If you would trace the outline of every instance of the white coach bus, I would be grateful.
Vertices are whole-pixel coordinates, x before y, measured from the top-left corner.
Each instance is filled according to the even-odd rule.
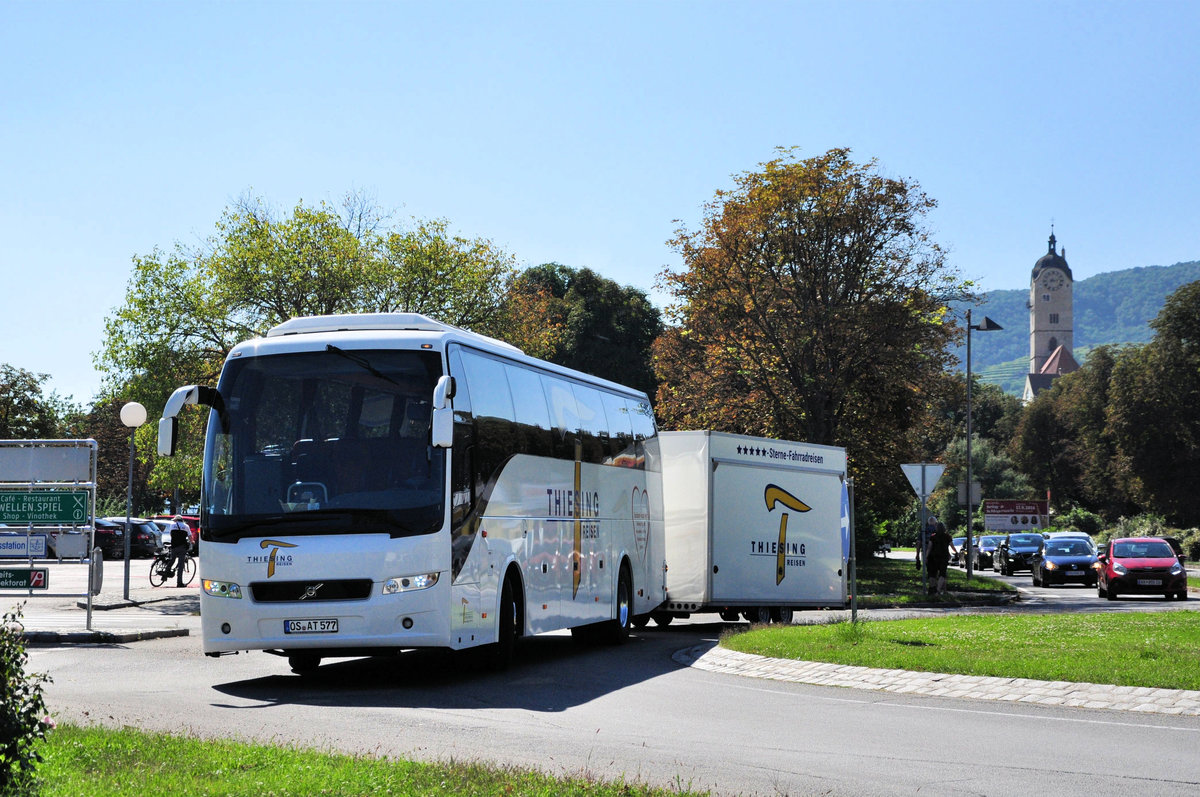
[[[644,393],[529,357],[508,344],[413,314],[364,314],[293,319],[230,351],[216,388],[191,386],[174,391],[159,422],[159,454],[174,453],[178,414],[187,403],[210,406],[203,470],[200,563],[203,651],[208,655],[259,649],[286,656],[295,672],[312,671],[324,657],[379,655],[417,647],[460,649],[486,645],[493,664],[506,667],[518,637],[561,629],[620,642],[636,615],[645,615],[665,601],[660,458],[652,409]]]

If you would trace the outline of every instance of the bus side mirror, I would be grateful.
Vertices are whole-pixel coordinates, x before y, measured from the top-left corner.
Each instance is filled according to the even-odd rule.
[[[161,457],[168,457],[173,456],[176,452],[177,426],[177,418],[172,417],[168,418],[161,418],[158,425],[158,455]]]
[[[453,441],[453,409],[451,405],[451,400],[455,393],[455,383],[452,377],[444,375],[439,378],[433,394],[433,407],[431,415],[431,445],[437,448],[451,448]]]

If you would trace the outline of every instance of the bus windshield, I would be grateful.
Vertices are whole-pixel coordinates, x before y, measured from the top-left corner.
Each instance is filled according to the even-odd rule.
[[[210,413],[204,468],[205,520],[201,529],[205,539],[229,542],[248,536],[297,534],[386,533],[393,537],[436,532],[443,522],[445,501],[444,450],[430,446],[431,398],[442,367],[438,353],[430,351],[388,350],[347,350],[330,345],[323,351],[260,356],[228,361],[218,387],[225,411]]]

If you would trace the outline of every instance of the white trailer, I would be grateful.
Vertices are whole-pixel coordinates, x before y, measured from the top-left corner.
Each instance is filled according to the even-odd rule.
[[[846,452],[842,448],[708,431],[661,432],[667,600],[652,616],[659,623],[701,612],[719,612],[724,620],[748,619],[753,622],[790,622],[794,608],[845,607],[847,600],[850,511],[846,479]]]

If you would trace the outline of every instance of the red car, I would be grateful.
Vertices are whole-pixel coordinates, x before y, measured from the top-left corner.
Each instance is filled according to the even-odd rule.
[[[1098,583],[1098,595],[1113,600],[1124,594],[1159,594],[1168,599],[1187,600],[1187,573],[1180,559],[1167,541],[1162,538],[1144,537],[1140,538],[1120,538],[1112,540],[1099,556],[1100,569]]]

